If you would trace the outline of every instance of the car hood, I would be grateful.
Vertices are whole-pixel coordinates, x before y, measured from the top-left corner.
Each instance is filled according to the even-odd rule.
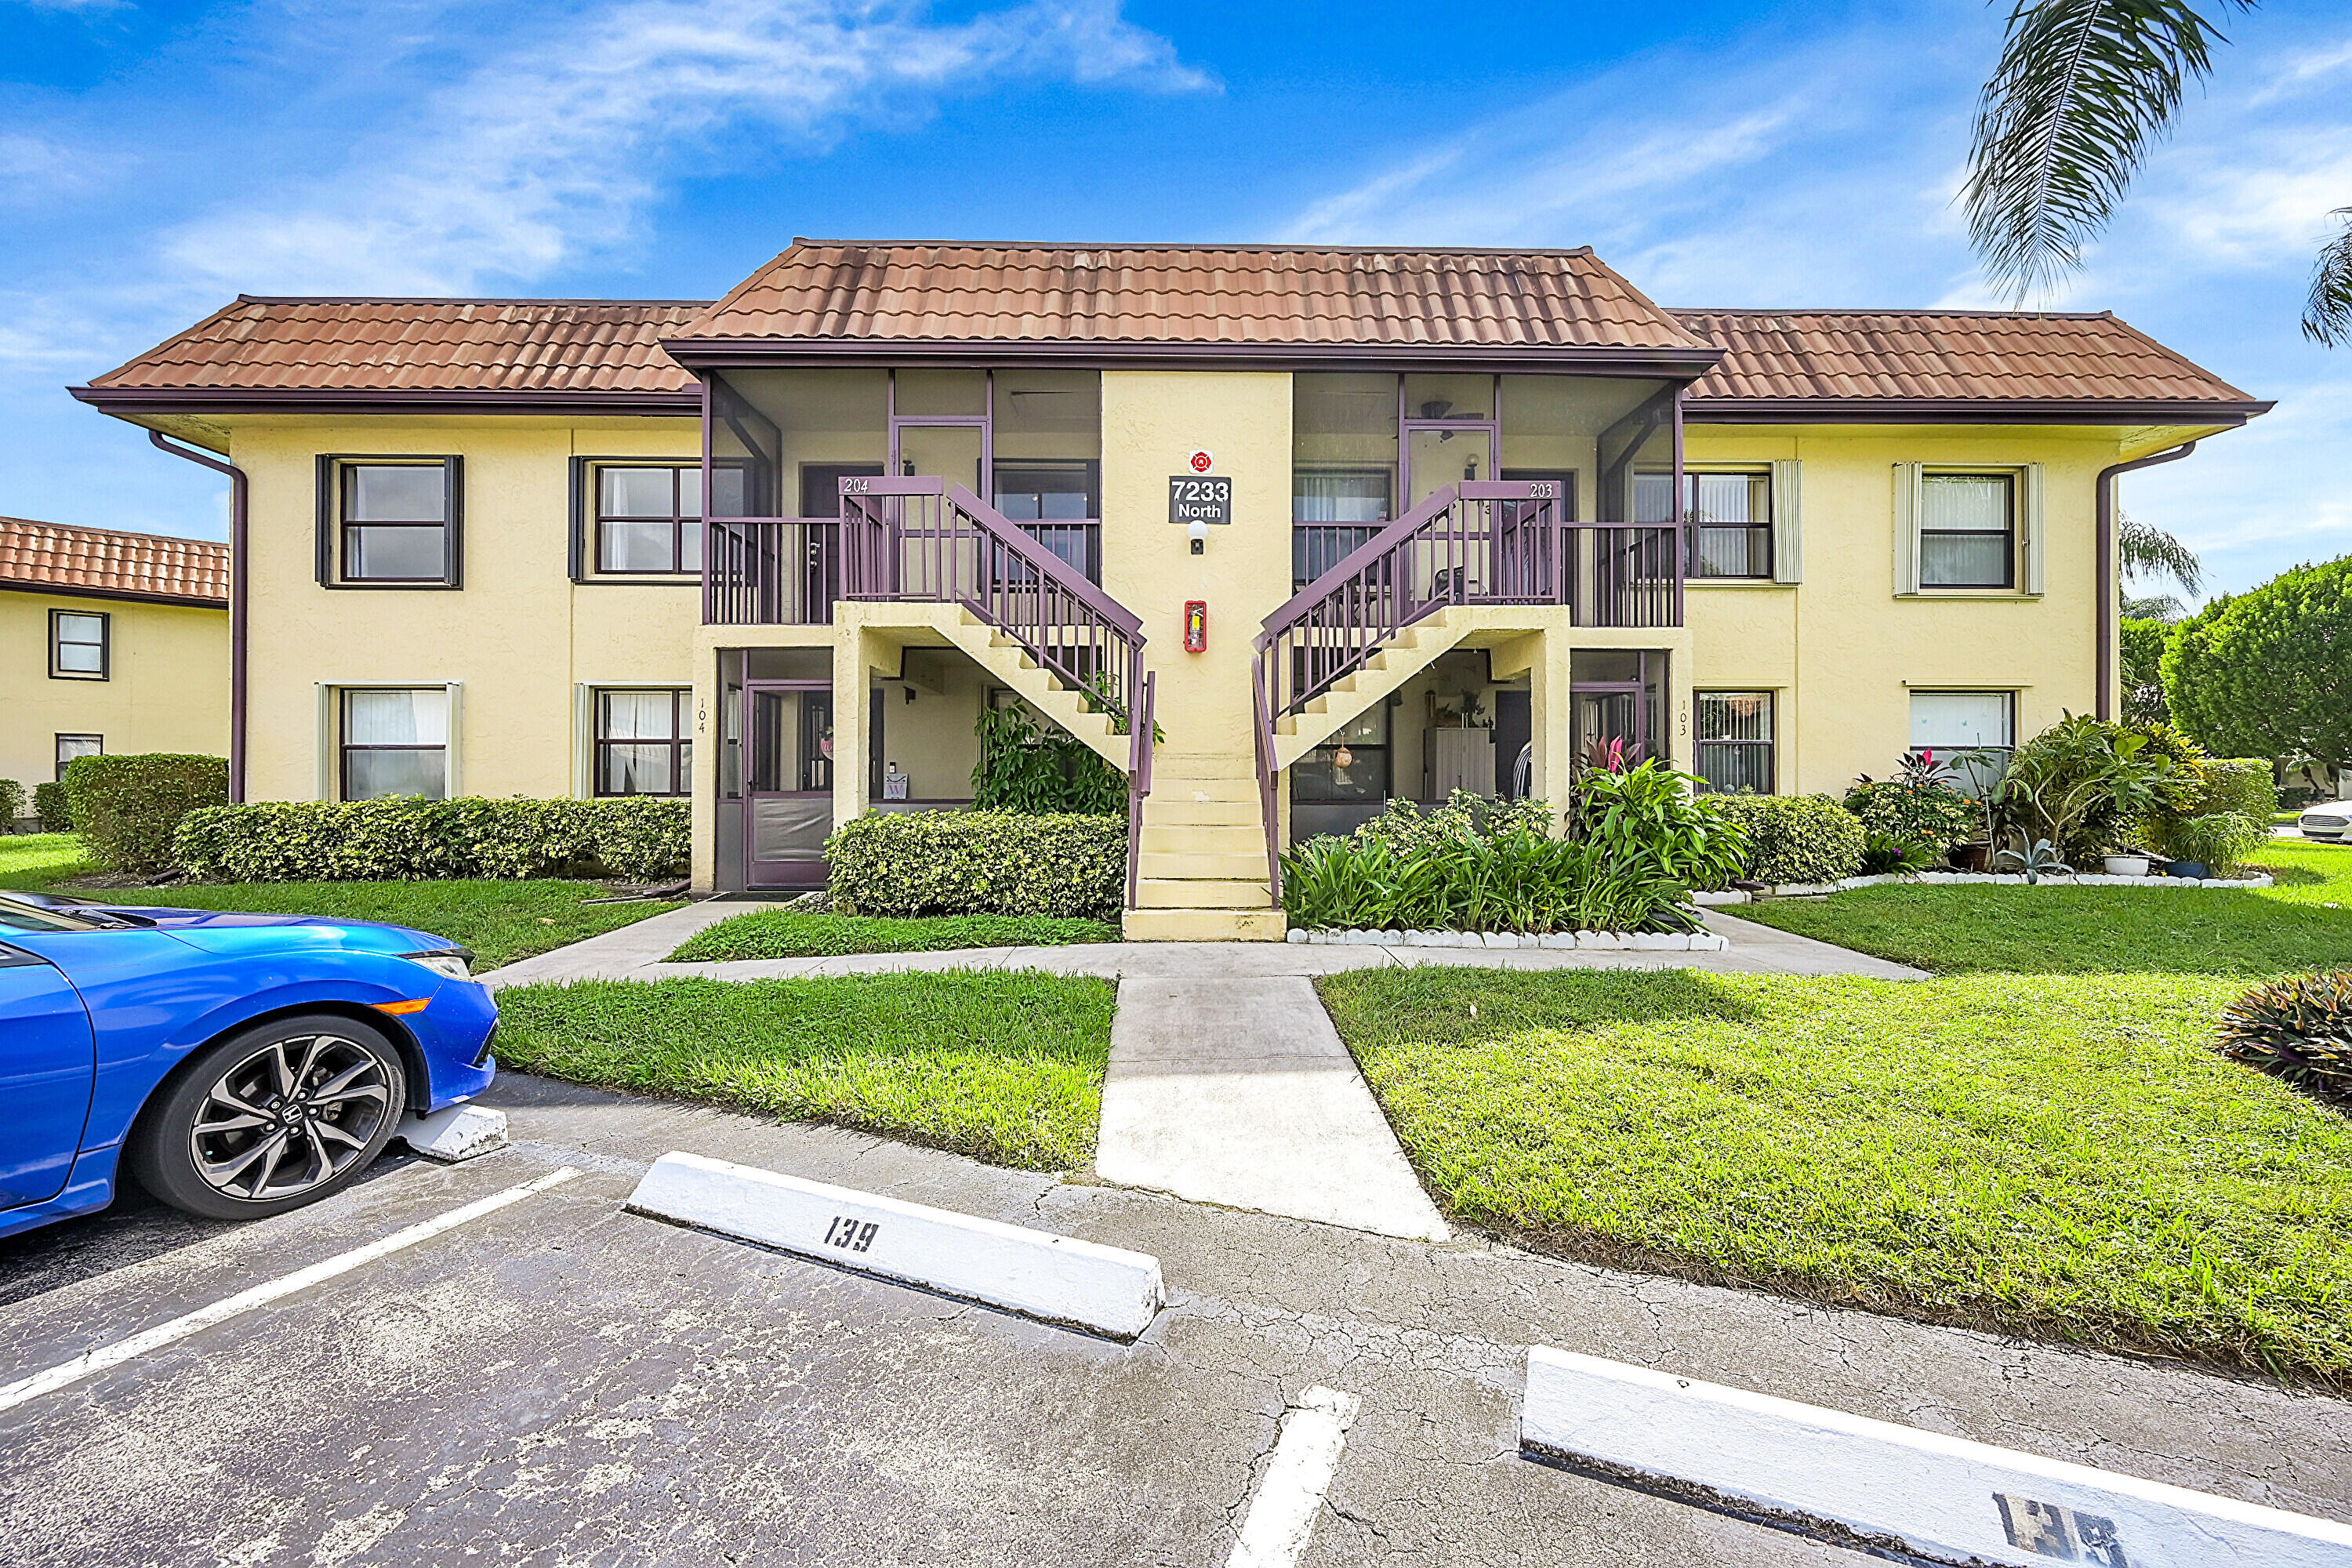
[[[311,916],[188,910],[126,905],[98,908],[153,922],[154,928],[202,951],[223,955],[310,950],[326,950],[400,954],[451,946],[446,941],[416,930],[376,922]]]

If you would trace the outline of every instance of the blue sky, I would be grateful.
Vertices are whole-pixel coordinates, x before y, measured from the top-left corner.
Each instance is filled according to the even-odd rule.
[[[284,0],[215,5],[0,1],[0,514],[223,537],[222,487],[64,394],[241,292],[711,297],[800,235],[1591,246],[1669,305],[1988,305],[1954,205],[1976,89],[1998,49],[2000,13],[1979,3],[1471,6],[1009,0],[948,5],[730,0],[593,0],[490,6],[422,0]],[[2109,309],[2279,407],[2181,463],[2126,479],[2126,507],[2202,550],[2219,589],[2242,589],[2294,563],[2352,552],[2352,355],[2303,341],[2294,321],[2329,209],[2352,205],[2352,9],[2304,0],[2233,19],[2215,81],[2150,163],[2112,232],[2055,307]]]

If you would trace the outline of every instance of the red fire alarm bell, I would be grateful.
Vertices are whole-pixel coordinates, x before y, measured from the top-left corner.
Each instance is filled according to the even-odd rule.
[[[1183,647],[1188,653],[1205,652],[1207,637],[1205,601],[1186,601],[1184,615]]]

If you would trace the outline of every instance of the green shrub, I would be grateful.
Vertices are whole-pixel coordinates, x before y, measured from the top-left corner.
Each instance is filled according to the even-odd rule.
[[[1644,866],[1612,864],[1603,845],[1556,839],[1517,826],[1498,837],[1465,837],[1400,850],[1383,841],[1328,837],[1311,839],[1284,855],[1284,907],[1291,923],[1304,928],[1440,930],[1531,932],[1584,930],[1690,930],[1682,886]]]
[[[1577,780],[1569,835],[1602,851],[1603,863],[1612,868],[1645,872],[1685,887],[1718,889],[1740,874],[1750,847],[1746,822],[1720,807],[1722,797],[1696,793],[1702,781],[1649,760],[1629,770],[1586,769]]]
[[[501,879],[606,876],[636,882],[682,876],[687,868],[689,837],[688,803],[656,796],[572,801],[468,797],[436,802],[414,795],[350,803],[273,803],[212,807],[189,814],[173,841],[173,860],[184,875],[200,881],[255,881]]]
[[[161,870],[170,864],[174,832],[189,813],[226,803],[228,787],[226,760],[201,755],[153,753],[82,756],[68,763],[65,784],[72,820],[95,862],[116,871],[144,872]]]
[[[2277,809],[2272,764],[2265,759],[2206,759],[2201,767],[2203,787],[2192,815],[2232,813],[2266,819]]]
[[[1402,855],[1468,841],[1488,839],[1521,831],[1549,837],[1552,826],[1550,808],[1545,802],[1530,797],[1515,803],[1455,789],[1446,804],[1425,811],[1412,800],[1389,799],[1380,816],[1360,826],[1350,837],[1360,844],[1381,844]]]
[[[1114,815],[1127,811],[1128,777],[1086,743],[1017,702],[1003,708],[983,708],[975,728],[982,753],[971,774],[974,811],[1029,815]]]
[[[2167,754],[2166,742],[2154,732],[2072,713],[2017,748],[1994,795],[1997,816],[2029,844],[2047,839],[2062,858],[2074,864],[2087,864],[2128,841],[2147,818],[2187,806],[2201,786],[2201,773]]]
[[[14,832],[16,821],[25,814],[26,794],[23,784],[14,780],[0,779],[0,833]]]
[[[69,805],[64,784],[60,781],[36,784],[33,794],[33,805],[42,831],[51,833],[70,831],[72,824]]]
[[[2284,979],[2257,987],[2223,1010],[2218,1048],[2225,1055],[2329,1099],[2352,1101],[2352,972]]]
[[[1938,858],[1960,844],[1979,840],[1985,830],[1983,804],[1950,783],[1948,767],[1937,763],[1930,752],[1906,758],[1895,778],[1880,782],[1863,775],[1844,796],[1844,807],[1856,816],[1869,831],[1928,846]]]
[[[1862,875],[1876,875],[1927,871],[1937,863],[1938,851],[1935,846],[1916,838],[1886,833],[1865,826],[1865,847],[1859,867]]]
[[[1717,795],[1710,798],[1748,829],[1750,847],[1746,868],[1747,878],[1769,884],[1826,882],[1856,874],[1866,848],[1866,832],[1860,819],[1828,795]]]
[[[1120,817],[1077,814],[1026,815],[1007,812],[936,811],[868,814],[838,829],[826,843],[834,909],[843,914],[899,917],[946,914],[1033,915],[1068,919],[1116,919],[1124,900],[1128,824]]]
[[[2239,813],[2226,812],[2197,816],[2167,816],[2155,822],[2147,835],[2157,851],[2170,860],[2201,862],[2217,877],[2229,877],[2241,868],[2246,859],[2272,841],[2268,816],[2252,816]]]

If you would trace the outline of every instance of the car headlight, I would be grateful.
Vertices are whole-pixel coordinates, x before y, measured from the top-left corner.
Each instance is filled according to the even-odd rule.
[[[449,979],[466,981],[470,979],[470,961],[474,955],[470,950],[459,947],[401,954],[407,960],[423,965]]]

